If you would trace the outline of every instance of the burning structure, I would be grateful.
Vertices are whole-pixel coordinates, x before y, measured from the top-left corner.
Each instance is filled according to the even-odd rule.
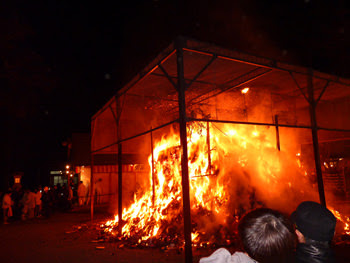
[[[342,151],[333,150],[326,145],[343,144],[349,140],[350,124],[350,81],[311,70],[253,56],[184,38],[178,38],[129,83],[104,105],[92,118],[92,169],[91,182],[105,182],[108,186],[108,199],[111,204],[117,204],[115,220],[105,223],[106,230],[125,239],[133,239],[136,244],[150,245],[171,239],[172,243],[184,244],[186,262],[191,262],[193,245],[209,244],[214,233],[216,238],[228,239],[228,233],[219,234],[225,229],[234,230],[236,219],[245,211],[258,206],[267,206],[289,212],[302,200],[313,200],[335,204],[335,200],[346,199],[349,191],[348,154],[345,146]],[[322,183],[331,176],[330,165],[343,170],[333,173],[335,183]],[[99,166],[101,157],[110,159],[109,168],[102,171]]]

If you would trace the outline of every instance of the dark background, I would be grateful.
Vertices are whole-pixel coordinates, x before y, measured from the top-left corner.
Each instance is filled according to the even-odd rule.
[[[243,0],[239,1],[184,1],[162,0],[124,1],[48,1],[23,1],[13,0],[0,3],[0,86],[1,130],[1,189],[7,188],[13,171],[24,171],[24,182],[29,186],[48,183],[48,169],[64,169],[63,165],[67,160],[67,142],[74,132],[89,132],[91,118],[113,95],[177,36],[184,35],[216,44],[220,46],[303,66],[311,66],[317,70],[345,77],[350,77],[349,58],[349,7],[345,1],[276,1]]]

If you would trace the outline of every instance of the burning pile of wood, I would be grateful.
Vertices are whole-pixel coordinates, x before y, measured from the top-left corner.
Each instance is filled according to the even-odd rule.
[[[163,250],[175,250],[179,252],[183,251],[184,241],[182,219],[182,213],[168,221],[164,221],[158,232],[158,235],[145,239],[145,230],[135,227],[131,229],[131,233],[127,236],[120,233],[118,229],[118,223],[111,228],[103,224],[99,226],[96,240],[100,242],[115,242],[119,243],[118,247],[137,248],[159,248]],[[206,213],[202,210],[201,212],[193,215],[192,226],[192,230],[195,235],[192,235],[193,247],[199,249],[214,249],[220,247],[234,247],[238,249],[240,245],[237,229],[238,223],[238,217],[232,217],[232,222],[226,225],[218,225],[212,229],[206,232],[202,232],[198,231],[196,221],[203,216],[210,217],[210,211],[206,211]],[[334,241],[335,245],[339,246],[346,245],[350,245],[350,236],[348,232],[341,231],[335,234]],[[338,224],[343,225],[342,221],[338,221]],[[139,219],[132,219],[136,221]]]
[[[131,219],[134,221],[134,227],[132,227],[127,235],[121,233],[118,224],[116,224],[111,227],[104,224],[100,224],[100,229],[98,233],[97,240],[100,240],[104,242],[120,242],[119,247],[138,248],[160,248],[164,250],[175,249],[182,250],[184,245],[183,224],[183,220],[182,213],[179,213],[176,217],[172,217],[167,220],[163,220],[156,236],[147,237],[148,230],[137,228],[138,218]],[[203,216],[210,217],[210,211],[206,211],[206,214],[202,209],[201,212],[192,215],[192,231],[197,234],[192,234],[193,247],[199,248],[212,248],[234,246],[238,247],[238,242],[237,225],[238,221],[236,217],[233,217],[231,223],[224,225],[218,225],[205,232],[201,231],[197,228],[198,222]],[[172,205],[175,207],[180,205],[178,202]]]
[[[192,228],[192,242],[195,248],[214,248],[220,246],[238,246],[237,227],[238,219],[244,211],[253,207],[266,205],[260,200],[275,200],[279,198],[288,196],[289,200],[285,199],[280,202],[287,202],[292,199],[292,195],[298,195],[302,192],[307,193],[307,179],[294,155],[287,151],[281,152],[274,148],[275,133],[271,130],[261,127],[251,127],[226,125],[218,126],[194,122],[188,130],[188,163],[190,183]],[[98,239],[109,241],[121,241],[120,245],[133,248],[146,247],[175,248],[182,249],[184,242],[183,227],[181,153],[179,133],[173,132],[161,138],[153,147],[152,154],[148,159],[150,170],[144,191],[140,196],[135,195],[134,201],[129,207],[124,209],[122,222],[118,221],[118,216],[100,226]],[[349,219],[343,219],[344,223],[349,224]],[[263,193],[265,199],[258,197]]]

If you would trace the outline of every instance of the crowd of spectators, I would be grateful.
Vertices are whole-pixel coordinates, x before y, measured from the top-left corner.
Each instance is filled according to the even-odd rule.
[[[0,193],[0,197],[2,201],[3,219],[3,223],[7,224],[12,221],[34,219],[32,218],[48,217],[53,213],[57,211],[65,212],[71,210],[74,205],[79,203],[78,190],[78,185],[72,184],[67,185],[65,184],[62,185],[58,184],[53,186],[46,186],[43,188],[40,186],[33,188],[18,186],[13,188],[9,188],[6,192]]]
[[[331,263],[336,262],[336,257],[332,250],[331,243],[335,233],[336,219],[332,212],[319,203],[311,201],[303,201],[289,217],[279,211],[266,208],[257,208],[247,212],[239,221],[238,232],[243,248],[242,252],[236,251],[233,255],[225,248],[220,248],[210,255],[200,259],[199,263],[275,263],[288,262],[309,263]],[[22,187],[17,187],[2,194],[3,223],[7,224],[15,220],[26,220],[41,217],[48,217],[56,211],[69,211],[75,204],[81,206],[87,204],[86,188],[81,180],[78,185],[62,185],[58,184],[52,187],[37,188],[33,189]]]

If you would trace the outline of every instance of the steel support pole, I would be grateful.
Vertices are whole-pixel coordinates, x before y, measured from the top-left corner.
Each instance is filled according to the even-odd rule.
[[[279,152],[280,150],[280,139],[279,132],[278,119],[278,115],[275,115],[275,123],[276,127],[275,125],[276,131],[276,146]]]
[[[94,154],[91,154],[91,170],[90,187],[90,192],[91,190],[90,197],[90,202],[91,208],[90,206],[91,217],[91,221],[93,221],[94,211],[94,200],[93,196],[94,197],[93,193],[94,189],[93,185],[94,179],[94,171],[93,173],[94,167]]]
[[[151,170],[152,176],[152,203],[154,207],[155,199],[155,180],[154,175],[155,177],[154,172],[154,156],[153,139],[153,135],[151,130],[150,134],[151,140],[151,159],[152,163],[151,167],[152,171]]]
[[[117,162],[118,166],[118,230],[121,235],[121,233],[123,225],[122,210],[122,198],[123,200],[122,193],[122,182],[123,184],[122,175],[122,143],[120,142],[121,138],[120,115],[121,117],[121,105],[119,99],[121,98],[117,98],[116,100],[117,122],[117,127],[118,153],[117,158],[118,158]]]
[[[207,124],[207,138],[208,154],[208,173],[210,176],[212,171],[211,166],[211,153],[210,138],[210,126],[208,121]]]
[[[120,143],[118,143],[118,221],[119,219],[118,228],[119,232],[121,235],[122,225],[122,144]]]
[[[179,110],[180,142],[181,140],[182,156],[181,164],[182,170],[182,183],[183,205],[184,234],[185,242],[185,263],[192,263],[192,252],[191,229],[191,223],[190,200],[189,173],[188,170],[188,159],[187,136],[187,129],[186,125],[187,123],[186,110],[185,95],[186,85],[184,77],[183,50],[184,43],[182,38],[178,38],[175,43],[176,47],[177,63],[178,90]]]
[[[319,145],[318,140],[318,131],[316,115],[316,103],[314,98],[313,79],[313,74],[312,69],[309,69],[307,84],[308,91],[309,109],[310,114],[311,126],[313,144],[314,156],[317,178],[319,195],[320,203],[325,206],[326,206],[326,202],[325,197],[323,180],[322,173],[320,157]]]

